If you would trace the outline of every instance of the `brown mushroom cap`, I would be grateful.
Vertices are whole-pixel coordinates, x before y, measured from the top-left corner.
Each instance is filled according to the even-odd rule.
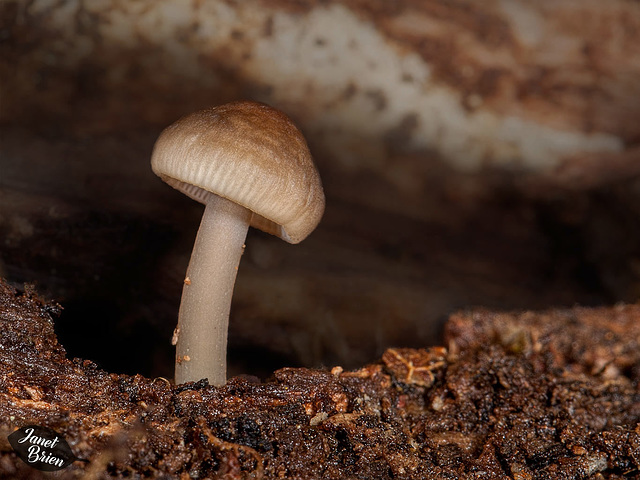
[[[185,116],[165,129],[156,141],[151,160],[152,170],[167,183],[205,205],[209,196],[215,194],[239,204],[252,211],[251,226],[275,235],[291,243],[299,243],[314,230],[323,215],[325,202],[321,181],[304,137],[287,116],[274,108],[255,102],[239,101],[207,109]]]

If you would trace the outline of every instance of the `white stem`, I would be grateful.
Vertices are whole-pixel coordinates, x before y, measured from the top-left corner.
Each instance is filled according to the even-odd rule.
[[[178,322],[175,379],[176,384],[208,378],[210,385],[223,385],[226,381],[226,361],[228,322],[234,284],[248,229],[251,212],[243,207],[216,195],[211,195],[205,209],[195,242],[184,284]]]

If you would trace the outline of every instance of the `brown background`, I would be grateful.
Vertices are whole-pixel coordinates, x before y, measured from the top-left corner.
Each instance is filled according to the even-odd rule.
[[[235,291],[230,330],[230,371],[264,374],[282,365],[359,365],[380,355],[385,347],[439,344],[441,323],[453,311],[477,304],[498,310],[636,301],[640,290],[639,221],[640,119],[640,7],[637,2],[482,2],[364,2],[260,1],[248,6],[231,1],[191,2],[7,2],[0,6],[1,26],[0,274],[16,284],[29,282],[65,307],[56,328],[70,355],[90,358],[111,371],[170,376],[173,350],[169,342],[175,323],[183,277],[202,208],[163,184],[149,169],[150,150],[160,130],[185,112],[242,97],[265,102],[286,111],[305,132],[325,184],[328,210],[318,229],[303,244],[292,246],[253,230],[249,235]]]

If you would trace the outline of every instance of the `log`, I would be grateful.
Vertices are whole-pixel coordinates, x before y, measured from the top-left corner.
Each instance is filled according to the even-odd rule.
[[[2,74],[9,95],[2,112],[2,121],[34,127],[55,122],[80,131],[112,131],[145,125],[166,126],[180,115],[212,103],[246,94],[278,106],[301,122],[315,146],[328,157],[329,167],[349,174],[373,170],[401,191],[415,179],[413,173],[428,170],[436,153],[448,164],[473,171],[493,166],[545,174],[559,168],[576,155],[601,155],[600,163],[637,145],[640,132],[637,119],[640,115],[640,6],[632,0],[573,2],[483,2],[399,1],[390,6],[382,2],[344,1],[262,1],[255,5],[224,1],[185,3],[176,0],[146,1],[129,4],[92,3],[6,2],[3,17],[12,23]],[[396,152],[421,152],[419,164],[395,162],[393,176],[385,171]]]

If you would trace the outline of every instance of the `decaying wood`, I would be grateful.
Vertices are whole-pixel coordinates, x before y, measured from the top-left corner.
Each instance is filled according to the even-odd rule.
[[[587,2],[555,1],[455,2],[403,0],[392,4],[354,0],[330,1],[263,1],[253,5],[223,0],[191,3],[169,0],[158,3],[151,0],[133,3],[6,2],[3,8],[10,38],[1,70],[5,85],[13,94],[6,98],[2,113],[3,121],[27,125],[54,122],[84,131],[117,130],[145,125],[166,126],[182,114],[231,97],[249,95],[279,106],[299,120],[315,146],[329,157],[329,168],[351,175],[374,170],[401,191],[417,181],[412,172],[428,170],[433,151],[450,164],[474,170],[491,165],[547,173],[584,154],[601,156],[597,166],[586,162],[581,168],[600,168],[609,158],[636,146],[640,133],[637,119],[640,115],[640,7],[635,1]],[[394,152],[421,152],[420,165],[394,163],[394,175],[385,171]],[[627,162],[638,160],[637,151]]]
[[[231,379],[225,386],[212,387],[203,382],[174,386],[164,379],[110,374],[91,362],[67,358],[54,333],[51,314],[59,313],[59,305],[41,302],[33,291],[21,295],[0,281],[0,473],[11,478],[39,478],[38,472],[17,458],[5,438],[16,429],[30,424],[52,428],[67,441],[79,460],[60,472],[58,478],[201,478],[242,479],[313,478],[334,479],[357,478],[395,479],[438,478],[474,478],[480,473],[490,478],[609,479],[636,478],[640,471],[640,306],[628,306],[509,314],[478,311],[458,314],[449,323],[446,348],[388,350],[380,361],[352,371],[334,367],[331,371],[287,368],[276,371],[269,381],[262,383],[249,377]],[[114,345],[114,355],[124,353]]]

